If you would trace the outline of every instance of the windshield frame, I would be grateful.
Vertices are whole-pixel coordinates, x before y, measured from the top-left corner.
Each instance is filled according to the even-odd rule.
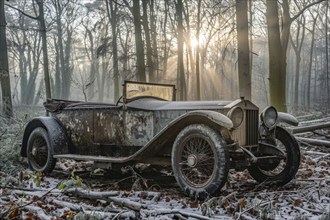
[[[175,101],[176,99],[176,90],[175,85],[171,84],[151,83],[142,82],[130,81],[125,80],[123,86],[123,99],[124,103],[127,103],[134,100],[142,98],[154,98],[159,100],[170,101]],[[160,89],[161,91],[163,88],[165,93],[167,89],[167,96],[172,96],[168,98],[166,98],[160,94],[161,95],[154,94],[149,92],[151,87],[152,88]],[[129,87],[136,87],[137,94],[131,95],[128,94],[134,90],[129,90]],[[140,91],[145,87],[146,91]],[[146,94],[147,91],[148,93]]]

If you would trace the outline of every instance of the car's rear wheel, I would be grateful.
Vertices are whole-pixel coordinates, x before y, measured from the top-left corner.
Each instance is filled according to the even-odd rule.
[[[194,198],[204,199],[213,194],[221,188],[222,188],[227,179],[229,166],[227,146],[220,133],[209,127],[203,124],[194,124],[186,127],[179,133],[174,143],[172,151],[172,167],[174,175],[179,185],[186,194]]]
[[[300,162],[300,152],[299,145],[295,138],[285,130],[280,127],[276,127],[275,136],[275,141],[277,146],[283,153],[283,157],[277,160],[273,160],[272,163],[266,163],[265,161],[261,164],[257,163],[248,168],[249,172],[254,179],[259,183],[266,182],[273,182],[279,185],[283,185],[291,181],[294,177],[298,170]],[[268,156],[264,155],[262,156]],[[268,155],[269,156],[273,155]]]
[[[47,132],[44,128],[38,127],[33,130],[30,135],[27,144],[27,156],[28,162],[30,169],[34,171],[38,171],[44,173],[50,173],[54,168],[56,163],[56,159],[53,156],[52,150],[50,146],[50,142],[49,137]]]

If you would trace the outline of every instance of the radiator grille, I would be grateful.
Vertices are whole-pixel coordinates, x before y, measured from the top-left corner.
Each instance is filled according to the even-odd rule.
[[[258,111],[256,110],[246,110],[246,138],[247,136],[246,144],[249,145],[253,145],[258,144]]]
[[[232,136],[233,140],[237,141],[241,146],[245,146],[254,145],[258,144],[258,110],[245,110],[245,115],[243,123],[236,129],[232,132]]]

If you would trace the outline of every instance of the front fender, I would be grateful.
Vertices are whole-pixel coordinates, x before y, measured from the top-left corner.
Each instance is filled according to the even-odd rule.
[[[299,122],[297,119],[297,118],[290,114],[282,112],[278,112],[278,122],[283,122],[289,124],[293,126],[298,126]]]
[[[23,137],[21,151],[21,156],[26,157],[27,157],[27,145],[28,139],[31,133],[35,128],[40,127],[44,128],[47,131],[52,149],[54,154],[59,154],[68,153],[68,141],[65,130],[58,120],[56,118],[52,117],[36,117],[38,118],[34,118],[26,125]]]
[[[233,124],[231,120],[226,116],[218,112],[206,110],[197,110],[195,111],[190,111],[184,114],[173,120],[166,126],[157,134],[142,148],[131,157],[131,159],[135,158],[138,159],[145,158],[153,155],[164,148],[166,144],[167,145],[173,143],[178,133],[185,127],[191,124],[205,124],[222,132],[224,136],[228,135],[230,129],[233,128]]]

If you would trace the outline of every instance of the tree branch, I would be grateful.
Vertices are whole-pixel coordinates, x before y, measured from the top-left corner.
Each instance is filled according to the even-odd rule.
[[[39,18],[39,16],[35,17],[32,16],[27,14],[23,11],[20,9],[13,6],[9,4],[4,4],[7,6],[15,10],[16,10],[22,14],[34,20],[38,20]]]
[[[304,11],[312,6],[320,3],[326,0],[320,0],[309,4],[299,11],[295,16],[291,18],[291,22],[298,18]]]

